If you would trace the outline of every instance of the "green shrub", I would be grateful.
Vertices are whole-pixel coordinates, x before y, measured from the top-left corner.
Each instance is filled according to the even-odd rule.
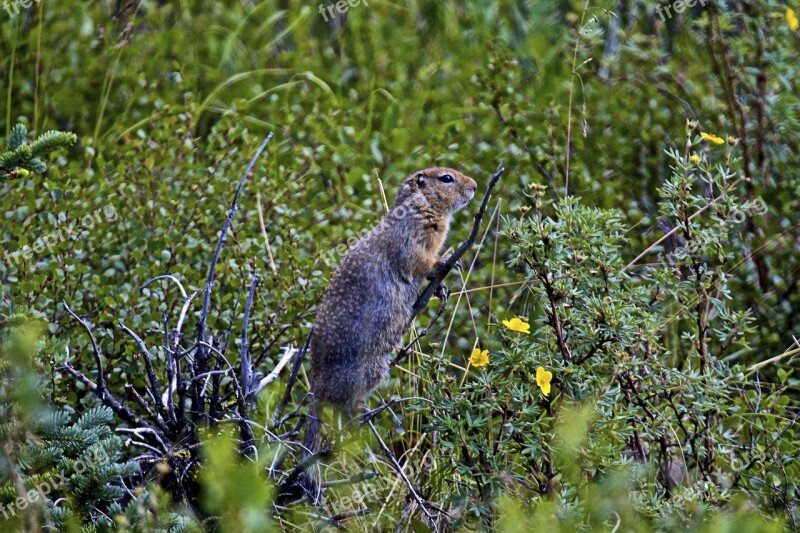
[[[203,291],[211,254],[240,172],[268,130],[276,137],[245,186],[216,274],[207,326],[213,345],[238,373],[244,299],[251,279],[259,275],[247,338],[257,372],[271,372],[287,346],[301,344],[347,239],[375,225],[403,175],[431,164],[455,165],[482,183],[500,159],[507,166],[462,279],[451,275],[452,296],[442,320],[429,325],[434,305],[415,324],[432,327],[379,393],[398,401],[375,422],[420,494],[448,513],[434,513],[438,525],[511,528],[518,515],[551,529],[700,529],[797,527],[797,436],[798,240],[800,103],[797,29],[790,27],[786,5],[775,0],[697,5],[663,21],[650,1],[633,0],[609,6],[553,1],[369,2],[330,22],[300,0],[133,3],[48,1],[0,21],[0,74],[8,148],[0,153],[1,317],[14,324],[24,307],[43,319],[0,359],[7,403],[17,415],[0,420],[0,434],[16,453],[29,443],[19,435],[44,433],[42,415],[64,411],[71,416],[60,429],[90,438],[75,420],[102,405],[87,385],[65,370],[64,362],[92,376],[96,362],[89,337],[62,302],[87,321],[103,351],[100,359],[110,392],[146,417],[134,394],[147,395],[149,380],[138,345],[118,329],[120,321],[144,339],[161,383],[168,382],[165,331],[172,332],[186,298],[166,274],[182,282],[188,298]],[[330,430],[336,451],[323,474],[331,484],[322,510],[296,504],[266,521],[258,505],[293,469],[301,452],[293,443],[307,385],[302,371],[281,425],[273,427],[280,382],[275,383],[250,413],[257,448],[247,447],[251,463],[232,463],[228,441],[176,438],[146,462],[141,447],[123,445],[136,424],[119,418],[107,426],[124,442],[115,464],[140,463],[141,492],[111,502],[93,489],[68,502],[74,525],[108,527],[97,508],[129,530],[197,526],[235,528],[253,522],[286,527],[349,524],[354,528],[421,529],[431,525],[364,427],[342,420],[345,431]],[[223,484],[215,502],[187,499],[174,487],[175,466],[190,466],[198,495],[229,465],[261,483],[249,506],[232,503],[238,487]],[[469,207],[455,217],[449,245],[468,233]],[[519,314],[531,326],[529,335],[502,326]],[[219,424],[236,423],[237,406],[226,401]],[[487,366],[467,365],[474,349],[489,351]],[[183,330],[197,326],[197,309],[190,306]],[[218,380],[224,396],[236,388],[228,375]],[[26,347],[47,327],[42,348]],[[701,130],[724,142],[701,141]]]

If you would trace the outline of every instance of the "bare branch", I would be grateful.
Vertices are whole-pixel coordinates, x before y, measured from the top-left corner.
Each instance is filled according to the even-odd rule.
[[[276,425],[281,418],[283,411],[291,398],[291,392],[300,368],[307,352],[311,337],[313,333],[313,326],[308,335],[304,345],[298,356],[295,360],[292,369],[282,400],[277,409],[273,418],[273,425]]]
[[[209,267],[208,275],[203,296],[203,303],[200,318],[197,325],[196,337],[198,342],[198,347],[194,363],[195,373],[201,373],[208,370],[208,352],[202,346],[201,341],[205,341],[205,328],[210,305],[211,291],[214,282],[217,264],[234,215],[237,209],[238,199],[245,181],[260,156],[273,136],[271,131],[252,158],[239,183],[234,195],[228,214],[221,230],[216,249]],[[192,409],[196,416],[205,413],[201,403],[199,384],[192,384]]]
[[[271,373],[261,379],[254,393],[257,396],[268,384],[277,379],[283,369],[292,357],[301,351],[291,347],[287,347],[283,356]]]
[[[248,346],[247,335],[247,329],[256,286],[258,282],[258,275],[254,274],[250,287],[246,302],[243,320],[241,341],[240,356],[241,375],[243,399],[246,401],[251,395],[254,388],[253,379],[253,370]],[[241,413],[243,417],[246,413]]]
[[[85,320],[74,313],[65,300],[64,299],[63,303],[67,311],[74,319],[78,321],[87,332],[91,340],[96,366],[96,386],[98,394],[102,394],[105,390],[104,379],[104,372],[101,359],[101,353],[90,326]]]
[[[57,368],[65,370],[85,385],[90,390],[94,392],[104,405],[108,406],[124,420],[131,424],[143,424],[149,427],[134,414],[131,410],[116,399],[111,393],[104,389],[102,393],[98,385],[92,381],[81,372],[65,362]]]
[[[164,409],[163,405],[160,401],[161,396],[159,384],[152,363],[151,356],[144,341],[134,332],[127,327],[120,320],[119,325],[120,329],[133,338],[139,347],[143,357],[150,387],[150,392],[154,403],[158,413],[164,421],[170,420]]]
[[[178,279],[174,276],[166,274],[167,275],[163,275],[157,276],[149,280],[141,287],[142,289],[146,288],[155,281],[162,279],[168,279],[174,282],[179,288],[183,297],[186,298],[188,297],[186,292],[184,288]]]

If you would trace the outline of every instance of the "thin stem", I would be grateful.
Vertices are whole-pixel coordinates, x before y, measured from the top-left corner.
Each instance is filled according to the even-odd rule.
[[[574,90],[575,85],[574,80],[576,74],[577,62],[577,58],[580,41],[580,30],[583,24],[590,0],[586,0],[579,25],[578,32],[573,53],[573,57],[571,75],[569,96],[568,111],[567,134],[565,151],[566,155],[565,180],[565,198],[569,196],[570,161],[571,149],[572,113]]]

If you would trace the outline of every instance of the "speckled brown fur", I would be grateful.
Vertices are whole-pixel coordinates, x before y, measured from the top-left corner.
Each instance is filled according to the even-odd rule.
[[[359,241],[347,252],[333,276],[328,290],[317,314],[310,343],[311,353],[311,391],[314,395],[307,420],[304,441],[308,455],[321,450],[319,408],[328,404],[352,415],[360,404],[374,391],[388,372],[391,353],[398,346],[411,319],[412,307],[424,280],[432,275],[440,262],[438,257],[449,229],[452,214],[470,201],[478,187],[474,180],[450,168],[436,167],[418,171],[406,177],[400,188],[394,205],[380,223]],[[322,497],[317,470],[313,466],[300,476],[299,484],[314,503],[318,503]],[[446,175],[452,176],[452,182],[447,182]]]
[[[411,318],[411,309],[421,285],[439,263],[439,253],[448,232],[452,213],[464,206],[473,196],[477,187],[475,181],[453,169],[436,167],[414,172],[404,180],[394,205],[382,221],[348,251],[334,275],[316,318],[310,345],[312,362],[311,387],[315,400],[351,412],[372,393],[388,372],[388,361],[393,350],[399,344]],[[446,175],[453,176],[450,184],[439,179]]]

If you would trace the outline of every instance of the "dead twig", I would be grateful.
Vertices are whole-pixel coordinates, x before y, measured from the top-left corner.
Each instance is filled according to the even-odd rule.
[[[238,207],[238,198],[245,182],[256,162],[272,138],[274,133],[270,132],[252,158],[239,183],[220,234],[215,252],[209,267],[208,275],[203,295],[203,303],[200,317],[197,325],[196,338],[198,342],[194,365],[194,374],[200,374],[208,371],[208,351],[202,347],[202,341],[206,341],[205,330],[207,318],[210,306],[211,290],[214,282],[217,264],[235,213]],[[201,385],[194,383],[191,391],[192,411],[195,418],[205,415],[205,410],[201,402]]]
[[[291,394],[295,381],[308,349],[313,331],[313,326],[307,337],[303,347],[294,362],[290,376],[283,396],[281,402],[276,410],[273,420],[273,426],[276,427],[286,406],[289,402],[291,398]]]

